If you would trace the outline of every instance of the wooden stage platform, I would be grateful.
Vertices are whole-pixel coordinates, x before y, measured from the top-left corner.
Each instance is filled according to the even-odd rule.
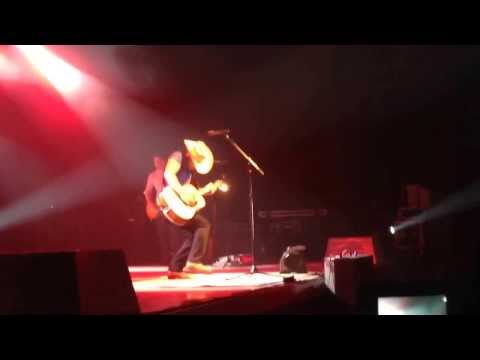
[[[289,274],[279,274],[279,265],[258,265],[258,273],[250,274],[250,266],[220,269],[216,269],[212,274],[198,274],[187,280],[169,280],[166,276],[167,267],[129,267],[130,274],[142,314],[263,314],[279,311],[327,290],[322,277],[323,263],[308,263],[307,267],[309,272],[305,274],[293,274],[294,282]]]

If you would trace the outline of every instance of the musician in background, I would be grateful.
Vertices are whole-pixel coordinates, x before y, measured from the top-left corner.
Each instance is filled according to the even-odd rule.
[[[157,218],[159,212],[159,208],[156,204],[156,196],[163,190],[164,184],[164,180],[165,162],[162,157],[157,155],[153,157],[154,170],[149,174],[144,192],[146,203],[146,209],[147,215],[151,221]]]
[[[184,140],[184,147],[183,151],[175,151],[168,158],[164,173],[164,185],[170,186],[186,204],[193,204],[196,200],[196,190],[187,184],[197,185],[194,179],[198,174],[203,175],[208,174],[212,169],[214,162],[213,154],[207,145],[202,141]],[[168,275],[169,279],[189,278],[188,273],[202,272],[207,273],[211,272],[211,267],[203,264],[207,252],[211,226],[209,221],[202,215],[196,213],[194,217],[181,226],[172,224],[169,225],[184,233],[185,237],[183,243],[170,262]],[[216,192],[218,188],[215,184],[210,183],[201,190],[205,190],[210,195]]]
[[[169,235],[167,220],[161,214],[156,202],[157,195],[160,194],[164,187],[164,181],[165,161],[160,155],[155,155],[153,158],[154,170],[149,174],[144,192],[146,203],[146,212],[147,216],[154,224],[157,237],[159,241],[161,260],[160,258],[162,264],[167,264],[173,254],[175,243],[171,233]]]

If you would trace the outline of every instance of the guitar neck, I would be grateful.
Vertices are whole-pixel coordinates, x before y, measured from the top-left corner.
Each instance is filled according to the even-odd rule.
[[[215,183],[216,182],[211,182],[209,183],[205,186],[197,190],[199,191],[199,192],[202,196],[210,192],[210,187],[214,185]]]
[[[210,192],[209,184],[199,189],[198,190],[198,191],[202,196]]]
[[[202,196],[208,193],[209,191],[209,189],[203,188],[199,189],[200,196],[201,194]]]

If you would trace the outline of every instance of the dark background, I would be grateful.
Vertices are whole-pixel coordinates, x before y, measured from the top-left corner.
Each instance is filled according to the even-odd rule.
[[[159,114],[173,119],[178,125],[202,135],[208,129],[230,128],[234,139],[247,150],[265,171],[266,176],[254,178],[256,210],[328,209],[328,216],[309,220],[298,241],[308,243],[311,258],[321,258],[327,236],[374,234],[380,251],[387,257],[391,240],[386,233],[401,203],[403,187],[408,184],[420,184],[432,191],[435,204],[478,179],[479,134],[478,115],[479,111],[478,92],[480,81],[480,49],[476,46],[239,46],[197,46],[57,46],[51,47],[84,71]],[[124,248],[131,264],[157,264],[158,240],[144,214],[143,183],[126,186],[96,201],[4,230],[0,235],[0,251],[32,251],[72,248]],[[19,181],[16,194],[2,192],[0,205],[5,206],[21,196],[101,153],[101,148],[82,123],[55,92],[39,85],[18,85],[13,88],[0,85],[1,135],[32,150],[49,167],[48,175],[41,179],[25,182],[18,166],[1,174]],[[228,165],[216,169],[218,175],[225,174],[232,183],[231,193],[217,197],[217,226],[214,256],[249,251],[247,177],[243,160],[220,138],[206,138],[220,159],[228,161]],[[478,211],[475,207],[467,211],[432,221],[430,228],[444,229],[429,239],[433,261],[470,272],[474,265],[478,248],[475,227]],[[47,122],[41,112],[33,114],[14,101],[12,91],[60,109]],[[270,246],[273,259],[284,244],[273,244],[266,225],[259,222],[258,242],[267,259]],[[150,158],[138,158],[146,177],[152,166]],[[10,159],[2,158],[5,168]]]

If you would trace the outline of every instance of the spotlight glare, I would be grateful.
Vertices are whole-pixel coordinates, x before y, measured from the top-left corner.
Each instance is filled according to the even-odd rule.
[[[389,230],[392,235],[395,234],[395,230],[394,226],[390,226],[389,229]]]
[[[19,70],[17,66],[9,60],[6,56],[1,53],[0,54],[0,79],[14,79],[18,77],[19,75]]]
[[[43,76],[62,94],[68,94],[78,89],[82,82],[82,76],[80,72],[72,66],[55,55],[42,45],[15,45],[39,73]]]
[[[228,192],[229,190],[229,185],[226,183],[224,182],[220,184],[219,189],[220,191],[224,192]]]

